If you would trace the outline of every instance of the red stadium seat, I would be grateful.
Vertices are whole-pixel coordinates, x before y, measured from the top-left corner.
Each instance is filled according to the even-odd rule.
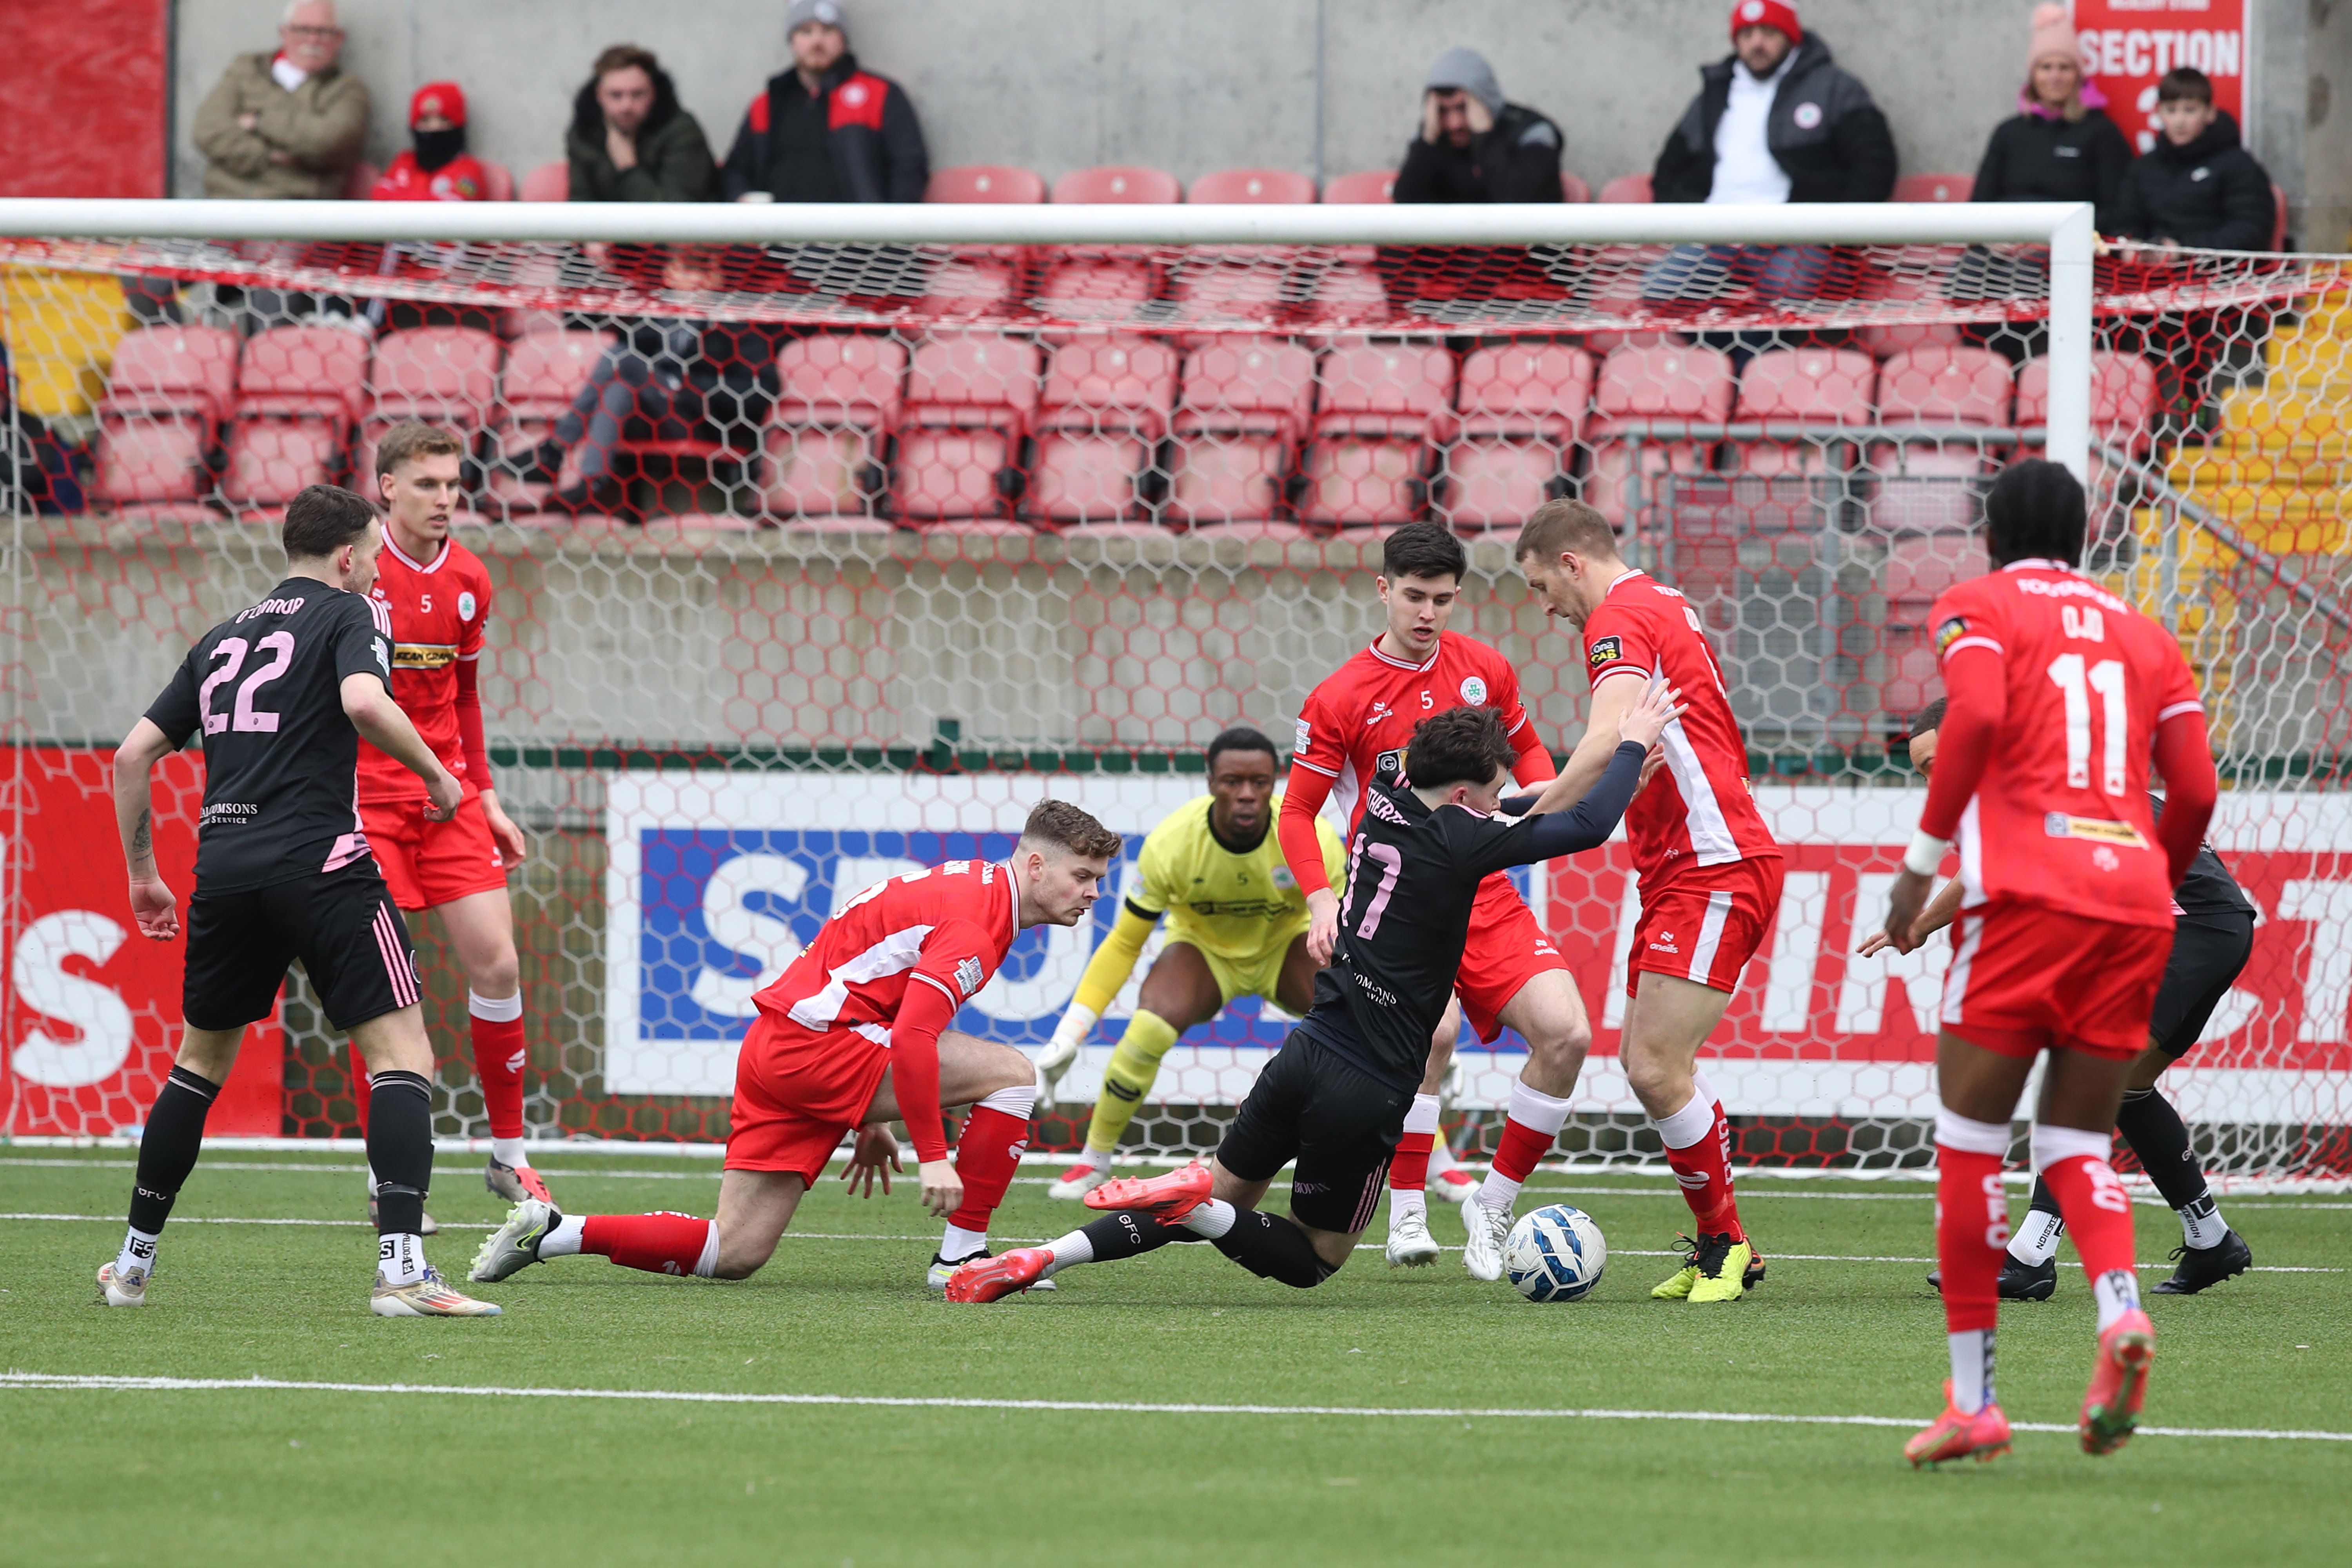
[[[1546,500],[1568,492],[1572,455],[1592,396],[1593,358],[1581,348],[1561,343],[1527,342],[1475,350],[1463,363],[1459,396],[1459,437],[1448,452],[1443,507],[1454,527],[1516,526]]]
[[[1618,177],[1606,183],[1596,200],[1604,204],[1647,204],[1654,201],[1652,174],[1636,174]]]
[[[116,505],[194,502],[210,488],[211,476],[205,461],[212,443],[212,425],[201,416],[167,414],[124,422],[102,421],[96,456],[96,498]]]
[[[520,187],[520,199],[526,202],[558,202],[569,200],[569,163],[554,162],[534,167],[526,174]]]
[[[1889,357],[1880,367],[1878,419],[1881,426],[1949,425],[2005,428],[2010,422],[2014,385],[2009,362],[1988,349],[1962,346],[1916,349]],[[1868,468],[1875,477],[1873,518],[1877,526],[1893,532],[1964,531],[1973,524],[1976,507],[1972,483],[1989,470],[1988,453],[1982,443],[1966,438],[1875,444],[1869,454]]]
[[[1878,419],[1881,424],[1949,423],[2003,427],[2009,425],[2013,395],[2012,373],[2007,360],[1989,349],[1963,346],[1916,349],[1891,356],[1881,364],[1878,374]]]
[[[925,202],[958,204],[1033,204],[1045,201],[1045,186],[1042,179],[1031,171],[1010,165],[963,165],[932,172],[922,197]]]
[[[1315,184],[1308,176],[1286,171],[1265,169],[1235,169],[1212,172],[1194,180],[1184,199],[1191,204],[1305,204],[1316,202]]]
[[[958,247],[938,266],[926,284],[925,310],[933,313],[969,317],[1002,314],[1012,309],[1024,291],[1034,260],[1026,249],[1014,246]],[[1032,171],[1013,166],[979,164],[934,171],[927,185],[923,200],[933,203],[1022,205],[1043,203],[1047,195],[1044,181]]]
[[[2093,439],[2137,453],[2147,450],[2152,439],[2150,422],[2157,405],[2158,390],[2154,367],[2147,359],[2136,354],[2099,352],[2094,353],[2091,420]],[[2038,427],[2048,422],[2049,370],[2047,358],[2027,360],[2018,376],[2015,420],[2019,427]]]
[[[1885,669],[1880,674],[1880,709],[1890,715],[1906,720],[1930,701],[1937,687],[1937,652],[1928,623],[1934,602],[1949,588],[1985,571],[1982,547],[1965,532],[1938,535],[1900,537],[1892,542],[1881,582],[1886,606],[1878,641]]]
[[[450,428],[471,447],[491,421],[497,402],[501,347],[498,339],[488,331],[461,327],[425,327],[389,332],[378,340],[371,374],[374,397],[363,415],[353,469],[362,485],[372,485],[374,448],[384,430],[404,419],[415,418]]]
[[[502,164],[484,160],[480,162],[484,172],[487,201],[509,202],[516,199],[516,185],[512,174]]]
[[[1112,320],[1128,316],[1135,304],[1157,297],[1165,279],[1150,251],[1139,247],[1067,247],[1049,253],[1038,289],[1042,309],[1058,317],[1089,320]],[[1118,204],[1162,205],[1181,203],[1183,192],[1171,174],[1142,167],[1107,166],[1075,171],[1054,184],[1052,199],[1058,204]]]
[[[1189,354],[1183,365],[1183,393],[1174,420],[1175,454],[1166,515],[1170,521],[1196,527],[1276,520],[1285,499],[1285,484],[1311,418],[1315,388],[1315,355],[1303,345],[1281,340],[1227,338],[1210,341]]]
[[[766,511],[779,518],[868,516],[884,488],[884,439],[900,416],[908,356],[905,343],[895,338],[829,333],[797,339],[784,345],[777,359],[780,391],[762,437],[765,475],[761,492]]]
[[[1831,426],[1865,426],[1872,418],[1876,364],[1867,352],[1811,348],[1772,349],[1751,359],[1740,382],[1734,416],[1737,421]],[[1814,474],[1829,468],[1829,444],[1820,439],[1752,441],[1734,444],[1730,453],[1735,472],[1765,476]]]
[[[240,417],[230,437],[221,490],[225,499],[238,509],[283,506],[310,485],[334,481],[343,467],[346,426],[326,417]]]
[[[1437,344],[1370,341],[1335,348],[1324,356],[1320,369],[1320,408],[1304,465],[1305,498],[1299,509],[1302,522],[1328,525],[1391,525],[1414,521],[1425,509],[1431,441],[1450,438],[1454,424],[1450,402],[1455,372],[1452,353]]]
[[[1970,200],[1973,188],[1973,176],[1966,174],[1916,174],[1897,179],[1890,199],[1899,203],[1965,203]]]
[[[1622,528],[1626,523],[1633,488],[1660,474],[1703,474],[1708,468],[1708,447],[1687,437],[1644,437],[1637,447],[1626,438],[1638,422],[1661,420],[1717,425],[1728,422],[1735,387],[1729,359],[1718,350],[1698,346],[1628,344],[1613,349],[1603,361],[1596,384],[1589,437],[1597,445],[1582,498]]]
[[[1391,203],[1396,174],[1394,170],[1372,170],[1339,176],[1328,183],[1320,197],[1326,205],[1361,205]]]
[[[1176,389],[1177,358],[1174,349],[1148,338],[1116,336],[1083,338],[1063,343],[1054,351],[1042,395],[1034,463],[1027,489],[1027,513],[1055,523],[1111,523],[1140,517],[1139,482],[1166,435]]]
[[[136,330],[117,342],[106,394],[98,405],[96,497],[110,503],[192,503],[211,487],[206,460],[233,399],[240,341],[226,329],[197,326],[166,326]]]
[[[309,484],[331,481],[341,474],[350,429],[365,405],[370,342],[354,331],[326,326],[286,326],[266,330],[247,342],[240,365],[222,493],[232,504],[242,507],[282,505]]]
[[[1590,187],[1580,177],[1571,173],[1563,171],[1560,176],[1563,202],[1572,204],[1590,204],[1592,199]]]
[[[1074,170],[1053,184],[1051,200],[1056,204],[1124,204],[1160,205],[1181,203],[1184,193],[1173,175],[1160,170],[1138,166],[1109,165]]]
[[[609,334],[594,331],[555,331],[531,332],[515,342],[507,354],[498,403],[491,416],[490,443],[494,458],[488,473],[486,502],[508,512],[537,510],[553,487],[550,481],[524,477],[533,452],[551,437],[553,425],[566,412],[611,340]]]
[[[898,433],[898,506],[900,518],[916,522],[1003,517],[1018,473],[1021,444],[1027,434],[1039,397],[1037,345],[1026,339],[978,331],[935,334],[917,346],[912,356],[908,386]]]

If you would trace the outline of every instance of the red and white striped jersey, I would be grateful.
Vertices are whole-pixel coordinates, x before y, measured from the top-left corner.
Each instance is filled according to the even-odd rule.
[[[1743,735],[1731,708],[1721,665],[1685,595],[1635,570],[1615,580],[1582,629],[1589,679],[1596,689],[1606,677],[1623,671],[1664,679],[1678,690],[1686,712],[1668,725],[1661,739],[1665,766],[1635,797],[1624,818],[1641,885],[1649,890],[1685,868],[1780,858],[1780,850],[1752,796]]]
[[[936,986],[959,1007],[971,1000],[996,973],[1018,931],[1017,893],[1009,868],[995,862],[960,860],[888,879],[858,895],[824,924],[812,942],[775,982],[754,995],[758,1007],[817,1033],[846,1028],[885,1045],[910,983]]]

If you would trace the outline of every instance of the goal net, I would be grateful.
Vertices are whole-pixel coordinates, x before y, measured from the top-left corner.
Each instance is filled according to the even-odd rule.
[[[1580,495],[1621,525],[1632,560],[1691,595],[1726,661],[1760,799],[1790,856],[1781,912],[1707,1053],[1745,1163],[1884,1168],[1927,1163],[1942,940],[1908,957],[1860,957],[1922,800],[1903,746],[1910,718],[1938,692],[1927,607],[1985,563],[1977,531],[1989,477],[2015,454],[2045,451],[2083,467],[2095,503],[2089,571],[2177,630],[2207,692],[2226,788],[2212,838],[2262,911],[2252,960],[2169,1085],[2215,1167],[2250,1177],[2322,1177],[2352,1172],[2352,845],[2345,468],[2352,429],[2352,257],[2103,255],[2067,296],[2069,252],[1979,209],[1838,209],[1860,226],[1717,209],[1542,209],[1544,243],[1511,242],[1511,215],[1452,209],[922,209],[888,232],[807,209],[572,210],[333,208],[205,234],[206,204],[157,204],[94,235],[16,211],[0,245],[6,380],[7,783],[0,1132],[107,1136],[138,1123],[170,1058],[178,1016],[179,953],[130,929],[108,795],[110,750],[196,635],[276,580],[279,510],[312,481],[373,489],[373,453],[393,423],[424,417],[464,437],[468,505],[457,531],[496,584],[481,682],[498,791],[532,845],[515,875],[535,1137],[719,1141],[751,997],[848,897],[908,866],[1003,852],[1028,805],[1049,792],[1087,805],[1137,847],[1167,810],[1204,790],[1201,747],[1229,723],[1288,740],[1305,693],[1381,630],[1371,584],[1384,531],[1417,518],[1450,523],[1472,561],[1453,628],[1503,649],[1554,752],[1579,738],[1586,690],[1575,646],[1532,605],[1509,560],[1517,523],[1547,497]],[[1658,1157],[1614,1057],[1635,893],[1623,844],[1521,879],[1577,975],[1597,1037],[1562,1152],[1603,1163]],[[215,1116],[215,1132],[352,1134],[351,1065],[298,977]],[[1246,999],[1176,1045],[1128,1140],[1139,1155],[1209,1148],[1289,1021]],[[1050,1034],[1117,908],[1108,898],[1087,927],[1027,931],[961,1026],[1034,1050]],[[445,1136],[486,1135],[455,958],[433,919],[418,924]],[[1494,1134],[1519,1058],[1509,1038],[1465,1044],[1448,1136],[1473,1158]],[[1132,979],[1039,1121],[1038,1150],[1073,1144],[1137,991]],[[192,755],[166,767],[163,863],[185,891],[202,770]]]

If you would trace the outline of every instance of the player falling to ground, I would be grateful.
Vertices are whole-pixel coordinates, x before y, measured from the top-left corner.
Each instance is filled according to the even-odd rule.
[[[2184,1242],[2172,1255],[2177,1271],[2153,1288],[2157,1294],[2192,1294],[2243,1272],[2253,1261],[2249,1245],[2221,1218],[2179,1111],[2158,1088],[2159,1076],[2193,1048],[2219,1003],[2234,983],[2252,952],[2255,909],[2210,845],[2200,844],[2188,873],[2173,891],[2174,936],[2151,1016],[2148,1047],[2134,1063],[2124,1090],[2116,1126],[2180,1221]],[[2011,1237],[1997,1289],[2002,1300],[2043,1300],[2055,1293],[2055,1253],[2065,1228],[2048,1180],[2036,1178],[2026,1224]],[[1914,951],[1957,917],[1966,884],[1956,878],[1935,895],[1899,951]],[[1938,699],[1916,721],[1908,746],[1913,767],[1929,778],[1946,704]],[[1883,931],[1867,939],[1859,951],[1866,956],[1896,946]],[[2161,800],[2153,805],[2160,822]],[[1940,1272],[1929,1276],[1940,1287]]]
[[[1660,679],[1679,688],[1685,710],[1663,734],[1664,766],[1625,816],[1638,881],[1640,912],[1632,944],[1621,1055],[1629,1083],[1658,1134],[1693,1216],[1696,1237],[1685,1266],[1653,1290],[1654,1298],[1704,1302],[1737,1300],[1764,1277],[1764,1261],[1738,1217],[1729,1167],[1729,1128],[1718,1094],[1696,1063],[1698,1051],[1727,1009],[1744,969],[1774,919],[1782,884],[1782,855],[1752,796],[1744,742],[1719,661],[1686,597],[1622,562],[1610,522],[1584,502],[1562,500],[1547,502],[1528,520],[1517,542],[1517,563],[1548,611],[1579,629],[1591,690],[1588,731],[1560,773],[1570,788],[1585,788],[1607,763],[1617,715]]]
[[[903,1120],[915,1145],[922,1205],[948,1223],[929,1279],[937,1289],[959,1262],[986,1255],[988,1220],[1010,1184],[1027,1138],[1036,1084],[1031,1062],[1019,1050],[950,1030],[954,1015],[989,982],[1020,930],[1041,924],[1073,926],[1088,915],[1122,841],[1076,805],[1049,799],[1032,810],[1013,851],[1003,862],[960,860],[892,878],[851,899],[775,982],[753,997],[759,1010],[740,1049],[717,1220],[671,1214],[569,1216],[536,1197],[520,1201],[477,1253],[473,1279],[500,1280],[532,1263],[583,1252],[646,1271],[740,1280],[769,1259],[800,1202],[847,1133],[858,1134],[844,1179],[870,1195],[877,1176],[887,1194],[898,1150],[887,1123]],[[948,1161],[942,1110],[971,1105],[954,1163]]]
[[[2152,1010],[2174,942],[2171,890],[2189,870],[2215,803],[2217,784],[2196,683],[2172,634],[2076,571],[2086,534],[2084,489],[2056,463],[2027,458],[2004,468],[1988,494],[1986,537],[1993,572],[1947,591],[1931,613],[1948,699],[1921,825],[1892,889],[1886,932],[1909,942],[1940,861],[1958,839],[1962,888],[1957,946],[1947,975],[1937,1048],[1937,1245],[1953,1373],[1945,1413],[1905,1447],[1915,1465],[2004,1451],[2010,1436],[1993,1390],[1996,1283],[2010,1230],[2001,1172],[2014,1110],[2036,1058],[2047,1055],[2031,1142],[2033,1168],[2055,1194],[2097,1299],[2098,1352],[2078,1425],[2086,1453],[2112,1453],[2135,1428],[2155,1338],[2137,1294],[2131,1205],[2107,1158],[2124,1088],[2147,1045]],[[2160,823],[2147,795],[2151,755],[2168,789]]]
[[[359,781],[362,819],[397,906],[411,914],[437,910],[467,981],[471,1047],[493,1141],[484,1184],[508,1201],[550,1195],[523,1152],[523,1079],[527,1058],[519,966],[506,874],[526,856],[525,837],[499,805],[488,762],[477,677],[493,594],[482,561],[449,535],[451,521],[462,497],[462,441],[447,432],[411,420],[386,432],[377,448],[376,480],[385,502],[384,545],[371,597],[388,609],[394,640],[394,694],[407,717],[467,793],[454,817],[433,818],[416,776],[372,744],[361,748]],[[363,1134],[368,1125],[370,1100],[363,1086],[355,1097]]]
[[[1118,1142],[1156,1078],[1161,1059],[1185,1030],[1209,1021],[1237,997],[1254,995],[1300,1016],[1312,1005],[1316,964],[1307,953],[1307,909],[1273,833],[1277,760],[1273,742],[1255,729],[1236,726],[1219,733],[1206,750],[1209,793],[1180,806],[1147,837],[1118,922],[1091,960],[1052,1042],[1037,1061],[1045,1100],[1103,1013],[1125,984],[1146,941],[1164,915],[1169,938],[1140,986],[1138,1007],[1113,1052],[1087,1130],[1085,1151],[1048,1194],[1074,1200],[1107,1182]],[[1340,883],[1344,850],[1330,826],[1318,818],[1322,867],[1332,885]]]
[[[383,1316],[484,1316],[500,1310],[452,1290],[425,1260],[421,1230],[431,1172],[430,1078],[434,1066],[409,941],[356,814],[353,781],[362,735],[422,782],[428,814],[446,820],[462,798],[462,787],[392,700],[390,630],[366,596],[383,537],[373,505],[349,490],[313,485],[289,505],[282,531],[288,573],[266,597],[205,634],[116,753],[114,788],[133,914],[143,935],[169,942],[181,929],[173,894],[159,877],[152,844],[151,773],[156,763],[200,732],[207,772],[194,891],[187,907],[183,1046],[145,1122],[123,1249],[97,1277],[110,1306],[144,1304],[165,1219],[198,1158],[208,1110],[232,1068],[247,1026],[270,1016],[289,965],[299,958],[333,1025],[351,1033],[381,1099],[366,1142],[370,1165],[379,1173],[378,1262],[371,1310]]]
[[[1459,541],[1440,523],[1413,523],[1386,539],[1376,588],[1387,619],[1381,636],[1311,691],[1301,710],[1288,785],[1277,823],[1284,856],[1308,900],[1310,955],[1327,963],[1337,931],[1339,898],[1324,879],[1314,823],[1326,800],[1335,794],[1353,829],[1360,822],[1369,782],[1391,773],[1414,726],[1433,713],[1459,707],[1491,709],[1498,715],[1514,751],[1513,777],[1528,788],[1549,782],[1553,763],[1521,704],[1516,670],[1495,648],[1445,629],[1459,600],[1468,560]],[[1463,1013],[1482,1040],[1511,1027],[1529,1047],[1488,1175],[1464,1205],[1465,1268],[1481,1280],[1499,1279],[1512,1202],[1564,1124],[1592,1032],[1567,965],[1507,876],[1496,873],[1478,893],[1454,989]],[[1423,1193],[1454,1036],[1450,1016],[1439,1027],[1391,1171],[1391,1232],[1387,1252],[1391,1264],[1426,1265],[1439,1251],[1428,1231]]]
[[[1636,790],[1646,749],[1673,711],[1670,694],[1658,690],[1625,712],[1614,758],[1591,795],[1570,809],[1507,823],[1494,816],[1517,753],[1499,714],[1484,707],[1458,707],[1426,719],[1411,731],[1401,780],[1392,769],[1370,778],[1349,858],[1348,896],[1331,963],[1317,975],[1315,1004],[1251,1089],[1208,1168],[1196,1163],[1160,1179],[1113,1181],[1087,1195],[1088,1207],[1117,1211],[1043,1247],[1021,1248],[961,1268],[947,1285],[950,1300],[989,1301],[1037,1284],[1063,1268],[1134,1256],[1190,1237],[1202,1237],[1249,1271],[1302,1289],[1318,1285],[1344,1264],[1378,1205],[1384,1174],[1425,1068],[1429,1039],[1447,1005],[1487,878],[1507,869],[1603,844]],[[1272,1177],[1295,1159],[1288,1220],[1257,1210]],[[1568,804],[1556,787],[1537,802],[1538,811]]]

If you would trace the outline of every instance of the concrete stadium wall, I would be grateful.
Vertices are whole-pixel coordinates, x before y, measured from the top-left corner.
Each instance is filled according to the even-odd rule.
[[[1326,176],[1396,163],[1415,127],[1418,85],[1431,59],[1456,43],[1486,51],[1509,96],[1551,113],[1567,132],[1566,166],[1592,184],[1647,168],[1696,84],[1696,66],[1727,52],[1727,0],[845,0],[860,59],[907,87],[923,121],[936,165],[1007,162],[1052,177],[1087,164],[1138,162],[1191,177],[1224,166],[1280,166]],[[368,156],[379,164],[405,145],[405,99],[423,80],[457,79],[472,103],[474,149],[516,173],[559,157],[571,100],[602,46],[632,39],[657,51],[721,157],[751,96],[787,59],[779,0],[704,0],[658,15],[622,0],[486,4],[479,0],[345,0],[346,65],[367,79],[376,100]],[[1803,16],[1888,109],[1905,172],[1973,171],[1992,124],[2010,112],[2023,73],[2028,0],[1805,0]],[[2256,0],[2256,149],[2296,195],[2303,195],[2309,76],[2330,68],[2307,52],[2315,32],[2336,45],[2335,81],[2352,93],[2352,35],[2328,0]],[[196,107],[234,53],[272,47],[282,0],[177,0],[175,192],[200,194],[202,167],[186,137]],[[2339,186],[2314,199],[2339,212],[2352,183],[2339,153],[2324,163]]]

